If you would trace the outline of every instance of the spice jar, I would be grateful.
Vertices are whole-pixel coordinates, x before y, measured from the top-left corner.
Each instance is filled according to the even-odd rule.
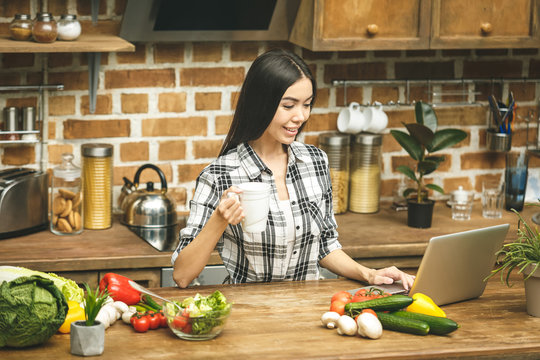
[[[324,133],[319,136],[319,145],[322,150],[325,151],[328,157],[333,199],[333,209],[335,214],[340,214],[346,212],[348,208],[349,198],[349,186],[350,140],[350,135],[338,133]]]
[[[33,37],[36,42],[43,43],[51,43],[55,41],[57,37],[57,26],[56,22],[50,13],[38,13],[34,22],[32,31]]]
[[[32,35],[32,21],[29,14],[16,14],[9,26],[9,30],[11,37],[15,40],[21,41],[25,41],[30,39]]]
[[[380,150],[382,142],[382,135],[378,134],[364,133],[360,133],[353,138],[351,161],[350,198],[349,210],[358,213],[373,213],[379,211],[380,187],[380,179],[381,175],[380,162]]]
[[[66,14],[65,15],[61,15],[61,19],[59,20],[57,25],[58,29],[58,40],[62,40],[69,41],[76,40],[80,36],[81,32],[81,24],[77,19],[76,15]]]
[[[53,169],[52,186],[51,192],[50,227],[51,232],[58,235],[71,235],[80,234],[83,229],[83,199],[81,175],[81,169],[73,164],[73,155],[65,152],[62,156],[62,164]]]
[[[83,168],[83,181],[84,209],[84,227],[88,229],[106,229],[112,226],[112,195],[113,147],[109,144],[83,144],[81,149]]]

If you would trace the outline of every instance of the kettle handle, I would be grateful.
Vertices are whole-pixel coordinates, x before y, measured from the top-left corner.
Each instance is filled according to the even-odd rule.
[[[158,174],[160,178],[161,184],[161,190],[163,193],[167,192],[167,182],[164,174],[159,167],[156,166],[152,164],[144,164],[137,170],[134,179],[134,184],[135,188],[138,188],[139,182],[139,178],[142,171],[148,168],[155,170]]]

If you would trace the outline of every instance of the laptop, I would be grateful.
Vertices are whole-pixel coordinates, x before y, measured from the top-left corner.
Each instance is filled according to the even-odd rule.
[[[429,296],[438,306],[470,299],[478,297],[482,295],[487,284],[484,280],[490,273],[494,266],[496,259],[496,253],[502,246],[509,229],[509,224],[494,226],[434,237],[430,239],[419,268],[413,285],[408,293],[403,288],[400,282],[389,285],[371,285],[363,288],[376,287],[392,294],[407,294],[411,296],[415,293],[422,293]],[[353,294],[361,288],[348,291]]]

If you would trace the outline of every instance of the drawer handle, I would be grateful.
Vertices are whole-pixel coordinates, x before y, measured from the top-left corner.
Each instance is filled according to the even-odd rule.
[[[493,29],[493,28],[492,24],[488,22],[483,22],[480,27],[483,34],[486,35],[491,33]]]
[[[369,24],[367,27],[367,31],[368,35],[373,36],[377,34],[379,30],[378,25],[374,24]]]

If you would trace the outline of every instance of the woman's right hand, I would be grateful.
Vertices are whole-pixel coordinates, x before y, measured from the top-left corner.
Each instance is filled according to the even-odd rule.
[[[239,194],[242,192],[238,187],[232,186],[224,192],[222,196],[219,204],[217,209],[219,214],[221,218],[229,224],[236,225],[240,223],[244,219],[245,215],[237,194]]]

